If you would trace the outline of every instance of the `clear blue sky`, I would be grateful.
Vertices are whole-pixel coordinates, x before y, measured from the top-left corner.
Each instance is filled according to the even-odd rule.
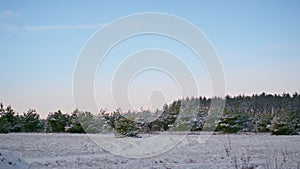
[[[185,19],[197,26],[210,40],[216,48],[223,65],[226,81],[226,93],[232,95],[242,94],[267,93],[300,92],[300,13],[300,1],[259,0],[245,1],[237,1],[233,0],[225,1],[139,1],[83,1],[10,1],[0,0],[0,7],[0,101],[7,105],[11,105],[20,112],[26,111],[30,108],[34,108],[43,114],[59,109],[70,112],[74,108],[72,94],[72,81],[76,60],[82,47],[91,35],[103,25],[120,17],[139,12],[162,12],[172,14]],[[172,47],[172,42],[165,42],[154,37],[144,37],[144,39],[133,39],[128,51],[140,49],[150,46],[165,48]],[[110,59],[108,55],[107,64],[103,66],[102,74],[97,75],[96,84],[101,84],[101,78],[109,75],[109,65],[115,61]],[[185,48],[176,48],[174,53],[184,53]],[[186,62],[191,62],[191,69],[198,69],[193,66],[192,60],[187,59]],[[203,95],[209,95],[206,89],[203,89]],[[199,68],[199,72],[196,76],[200,76],[203,68]],[[141,44],[147,38],[149,43]],[[99,89],[96,95],[101,95],[101,89]],[[119,55],[122,51],[120,45],[120,51],[116,51]],[[109,103],[102,105],[109,108]],[[207,78],[198,77],[200,81]],[[161,43],[152,43],[157,40]],[[135,85],[139,84],[138,78]],[[109,55],[113,57],[113,52]]]

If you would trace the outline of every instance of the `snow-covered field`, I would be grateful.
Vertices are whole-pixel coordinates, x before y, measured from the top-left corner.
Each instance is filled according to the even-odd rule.
[[[217,135],[213,135],[204,143],[199,142],[199,138],[206,134],[196,135],[189,135],[180,143],[168,151],[152,157],[142,158],[131,158],[115,155],[97,145],[88,135],[80,134],[57,134],[35,133],[14,133],[10,134],[0,134],[0,168],[17,168],[21,166],[25,168],[27,164],[31,168],[75,168],[89,169],[106,168],[129,168],[131,169],[150,168],[240,168],[245,167],[273,169],[274,168],[294,168],[299,169],[300,165],[300,136],[272,136],[268,134],[257,134],[225,135],[221,134]],[[103,134],[96,136],[106,138],[111,136]],[[129,138],[117,138],[121,140]],[[133,138],[138,140],[140,138]]]

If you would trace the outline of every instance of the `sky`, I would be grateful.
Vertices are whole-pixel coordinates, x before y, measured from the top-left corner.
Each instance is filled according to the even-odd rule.
[[[91,36],[105,25],[119,18],[136,13],[149,12],[157,12],[171,14],[184,19],[194,25],[203,32],[215,48],[223,67],[225,79],[225,93],[231,95],[237,95],[241,94],[250,95],[262,92],[276,94],[300,92],[300,66],[300,2],[296,0],[281,1],[277,0],[265,0],[239,1],[235,0],[221,1],[172,1],[168,0],[162,1],[155,0],[151,1],[129,0],[125,1],[57,1],[32,1],[0,0],[0,101],[6,105],[12,105],[15,110],[21,113],[33,108],[43,115],[59,110],[70,112],[75,108],[72,91],[74,70],[81,50]],[[136,51],[149,48],[160,48],[171,52],[186,64],[193,73],[198,85],[200,95],[211,96],[212,92],[210,79],[203,63],[196,60],[194,54],[180,43],[166,37],[151,35],[132,37],[121,43],[109,52],[99,67],[95,76],[95,97],[99,108],[112,109],[118,107],[111,98],[111,93],[107,92],[117,67],[126,57]],[[134,109],[142,107],[159,108],[164,102],[168,102],[186,95],[181,93],[173,77],[161,71],[149,70],[138,74],[129,87],[129,96]]]

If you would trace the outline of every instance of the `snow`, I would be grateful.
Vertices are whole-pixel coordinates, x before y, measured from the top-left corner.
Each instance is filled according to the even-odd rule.
[[[0,169],[29,169],[29,165],[23,160],[14,154],[5,150],[0,150]]]
[[[240,168],[247,166],[259,169],[266,168],[299,168],[300,160],[300,136],[274,136],[267,134],[236,134],[226,135],[222,134],[212,135],[205,133],[188,135],[184,138],[182,133],[176,134],[166,134],[166,137],[160,137],[156,135],[142,135],[143,139],[137,138],[115,138],[110,134],[97,134],[93,135],[79,134],[16,133],[10,134],[0,134],[0,150],[1,154],[0,159],[5,158],[0,164],[0,169],[21,168],[27,168],[29,163],[31,169],[40,168],[44,169],[61,168],[65,169],[74,168],[90,169],[99,168],[189,168]],[[152,140],[150,146],[146,147],[143,138]],[[7,161],[11,161],[15,166],[9,165]],[[155,144],[157,148],[153,147]]]

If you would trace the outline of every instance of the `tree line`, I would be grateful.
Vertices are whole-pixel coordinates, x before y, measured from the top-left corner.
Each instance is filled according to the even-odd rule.
[[[11,106],[4,107],[2,103],[0,105],[0,133],[19,132],[57,132],[80,133],[100,133],[113,132],[118,136],[132,136],[137,137],[139,133],[145,133],[169,131],[214,131],[226,133],[247,132],[269,132],[275,135],[291,135],[299,133],[300,125],[300,97],[297,92],[292,95],[284,93],[280,95],[274,95],[262,93],[258,95],[247,96],[241,95],[232,97],[228,96],[224,98],[188,97],[174,101],[170,104],[165,104],[162,109],[158,109],[154,111],[147,110],[129,111],[124,112],[120,109],[110,112],[102,110],[96,114],[89,112],[76,109],[71,113],[64,113],[60,110],[49,113],[46,119],[42,119],[38,113],[32,109],[25,113],[21,114],[15,112]],[[209,108],[213,99],[225,99],[225,107],[223,113],[216,113]]]

